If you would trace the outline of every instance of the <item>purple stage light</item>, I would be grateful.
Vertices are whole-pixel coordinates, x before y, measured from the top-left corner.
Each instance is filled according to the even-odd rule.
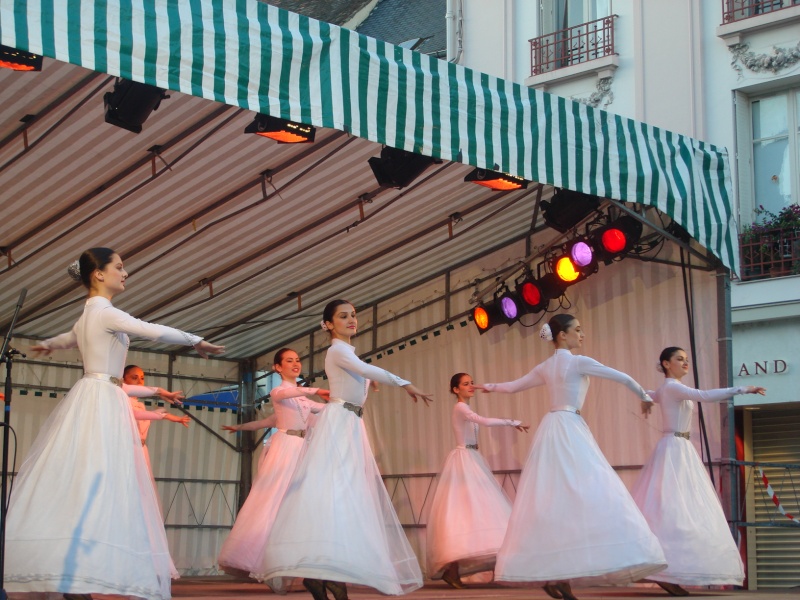
[[[591,263],[593,256],[593,252],[591,248],[587,243],[581,241],[574,244],[570,250],[570,254],[573,262],[580,267],[586,267]]]
[[[500,302],[502,312],[507,319],[512,320],[516,319],[518,314],[518,308],[516,304],[512,298],[507,297],[503,297]]]

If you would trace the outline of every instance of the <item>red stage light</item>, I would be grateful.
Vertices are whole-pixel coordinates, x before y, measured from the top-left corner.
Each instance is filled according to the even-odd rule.
[[[535,307],[539,305],[542,299],[541,289],[531,281],[527,281],[521,285],[520,291],[524,302],[531,307]]]
[[[602,233],[601,240],[602,245],[605,250],[610,253],[615,254],[623,251],[627,244],[627,238],[624,232],[617,228],[612,227],[606,230]]]

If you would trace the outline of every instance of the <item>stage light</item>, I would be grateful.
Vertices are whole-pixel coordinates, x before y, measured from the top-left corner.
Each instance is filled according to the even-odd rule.
[[[494,304],[498,310],[499,316],[509,325],[515,322],[524,313],[524,308],[520,299],[517,295],[509,290],[504,286],[495,298]]]
[[[527,188],[529,181],[519,177],[504,173],[490,170],[476,168],[464,178],[464,182],[472,182],[497,191],[507,191]]]
[[[582,268],[590,266],[594,260],[594,254],[593,250],[589,244],[582,240],[577,240],[572,243],[569,249],[569,255],[572,261],[577,267]]]
[[[576,282],[580,276],[580,272],[576,266],[568,255],[562,255],[564,256],[557,257],[554,262],[554,271],[561,281],[567,284],[571,284]]]
[[[594,257],[594,253],[592,249],[586,241],[582,239],[576,239],[566,246],[564,254],[556,256],[553,260],[553,271],[561,282],[565,285],[571,285],[585,279],[598,270],[597,262]]]
[[[496,325],[506,322],[497,305],[493,303],[491,304],[480,303],[473,309],[472,314],[473,320],[481,335]]]
[[[253,122],[245,128],[244,133],[255,134],[272,139],[280,143],[309,143],[314,141],[315,135],[315,127],[275,117],[266,114],[258,113]]]
[[[643,227],[640,221],[629,215],[625,215],[605,226],[591,233],[591,237],[597,259],[609,264],[616,258],[630,251],[641,237]]]
[[[105,122],[138,134],[142,129],[142,125],[153,111],[157,110],[162,100],[169,97],[163,89],[154,86],[119,78],[116,82],[112,92],[108,92],[104,95],[105,115]]]
[[[561,233],[565,233],[577,225],[582,220],[598,208],[600,204],[599,198],[567,189],[557,189],[550,201],[542,201],[541,206],[543,217],[547,225]]]
[[[431,165],[438,161],[434,158],[386,146],[382,149],[380,157],[373,157],[368,160],[370,166],[379,185],[386,187],[402,188],[407,186]]]
[[[42,71],[43,56],[20,50],[4,45],[0,45],[0,67],[18,71]]]

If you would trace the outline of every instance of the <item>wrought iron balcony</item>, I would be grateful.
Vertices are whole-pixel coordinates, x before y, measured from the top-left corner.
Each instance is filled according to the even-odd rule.
[[[740,245],[741,277],[742,281],[800,274],[800,228],[784,228],[742,233],[739,237]]]
[[[581,63],[616,54],[614,42],[614,21],[618,15],[613,15],[554,32],[529,40],[531,47],[532,76],[538,75]]]
[[[800,0],[722,0],[722,8],[723,24],[730,23],[796,6],[800,5]]]

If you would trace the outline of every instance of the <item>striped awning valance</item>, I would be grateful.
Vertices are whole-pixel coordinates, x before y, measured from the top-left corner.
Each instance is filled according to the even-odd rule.
[[[736,271],[738,256],[733,215],[730,167],[726,150],[697,140],[394,46],[253,0],[0,0],[0,43],[95,70],[213,100],[322,127],[335,128],[380,143],[445,159],[506,172],[534,181],[609,198],[655,206],[672,217],[729,268]]]

